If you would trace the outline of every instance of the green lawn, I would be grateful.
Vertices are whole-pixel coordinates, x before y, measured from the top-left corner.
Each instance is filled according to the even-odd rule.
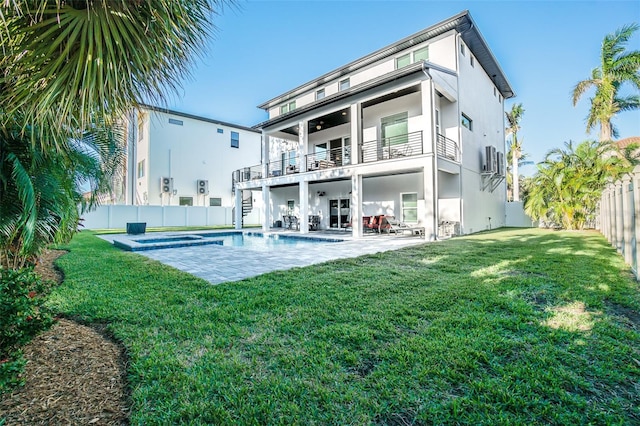
[[[640,424],[640,290],[622,260],[599,234],[591,232],[554,232],[539,230],[505,230],[265,275],[251,279],[216,286],[133,253],[122,252],[85,231],[76,237],[59,263],[66,275],[65,283],[50,298],[54,309],[87,322],[107,322],[130,356],[129,375],[133,404],[131,424],[446,424]]]

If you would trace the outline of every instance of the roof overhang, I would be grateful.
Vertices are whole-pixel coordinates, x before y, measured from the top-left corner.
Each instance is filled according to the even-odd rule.
[[[254,126],[254,129],[261,129],[270,127],[281,123],[302,115],[317,108],[328,105],[387,83],[393,82],[416,73],[423,73],[424,62],[419,62],[386,74],[382,76],[352,87],[346,90],[338,92],[294,110],[258,124]],[[424,79],[428,78],[428,74],[423,74]]]
[[[267,110],[280,103],[298,96],[303,93],[314,89],[339,78],[345,76],[385,58],[390,57],[414,45],[434,38],[453,30],[457,31],[483,68],[492,79],[505,99],[516,96],[492,52],[477,28],[468,10],[466,10],[450,18],[425,29],[335,70],[323,75],[316,79],[295,88],[258,106],[258,108]]]

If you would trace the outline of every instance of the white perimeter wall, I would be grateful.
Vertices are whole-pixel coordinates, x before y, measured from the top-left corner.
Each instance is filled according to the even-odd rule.
[[[506,226],[513,227],[533,227],[537,226],[537,222],[531,219],[524,211],[524,207],[523,202],[519,201],[520,202],[510,202],[506,203]]]
[[[83,229],[125,229],[128,222],[145,222],[148,227],[181,226],[201,226],[232,225],[232,207],[199,207],[177,206],[141,206],[119,205],[99,206],[96,210],[83,214]],[[261,209],[254,209],[250,214],[244,217],[243,225],[259,225],[261,221]]]

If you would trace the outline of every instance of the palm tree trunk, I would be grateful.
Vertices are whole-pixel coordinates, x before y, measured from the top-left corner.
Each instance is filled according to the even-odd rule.
[[[600,134],[600,142],[613,140],[612,139],[611,132],[611,122],[609,121],[603,121],[602,123],[601,121]]]

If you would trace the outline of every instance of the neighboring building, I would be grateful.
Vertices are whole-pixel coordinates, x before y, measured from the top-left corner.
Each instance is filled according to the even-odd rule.
[[[145,105],[139,111],[131,113],[128,120],[128,147],[126,181],[119,193],[121,203],[137,205],[233,206],[232,172],[247,163],[260,162],[261,134],[254,129],[170,110]]]
[[[260,107],[268,112],[268,120],[255,127],[262,130],[262,161],[258,166],[248,161],[235,174],[235,188],[262,191],[263,229],[268,229],[291,215],[301,218],[300,231],[307,234],[310,228],[328,229],[353,228],[354,237],[363,234],[363,216],[392,215],[404,222],[424,227],[428,239],[453,233],[469,233],[504,226],[506,190],[504,179],[504,99],[514,96],[513,90],[470,15],[466,11],[379,50],[265,102]],[[239,190],[236,197],[236,208],[242,204]],[[236,227],[241,225],[236,212]]]

